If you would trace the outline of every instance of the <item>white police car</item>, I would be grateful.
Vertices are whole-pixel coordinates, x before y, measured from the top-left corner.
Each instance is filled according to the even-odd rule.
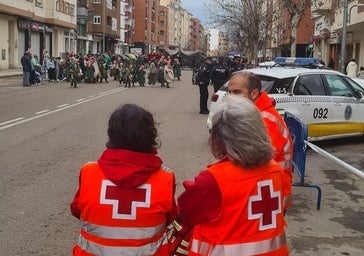
[[[364,89],[351,79],[339,72],[328,69],[320,63],[317,59],[309,58],[285,58],[281,57],[275,59],[276,65],[269,67],[261,67],[246,70],[258,75],[262,82],[262,90],[265,90],[275,101],[278,112],[283,116],[284,112],[288,111],[300,118],[308,126],[308,136],[310,141],[337,138],[364,134]],[[211,119],[217,104],[228,94],[228,87],[227,82],[217,93],[213,94],[211,98],[210,113],[207,122],[208,129],[211,129]]]

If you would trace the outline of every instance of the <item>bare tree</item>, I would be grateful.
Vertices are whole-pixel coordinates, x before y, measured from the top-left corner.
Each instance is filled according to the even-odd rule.
[[[257,60],[257,53],[262,40],[265,41],[265,35],[262,29],[266,23],[265,18],[265,13],[266,11],[265,6],[266,0],[211,0],[211,4],[205,5],[205,12],[209,20],[209,25],[212,25],[223,31],[228,35],[230,42],[235,44],[240,52],[245,52],[248,57],[253,60]]]
[[[289,22],[291,26],[291,36],[290,34],[291,42],[291,56],[296,56],[296,46],[297,30],[303,17],[307,15],[307,11],[311,9],[311,4],[314,4],[319,6],[323,4],[321,0],[280,0],[283,8],[288,12],[289,16]]]

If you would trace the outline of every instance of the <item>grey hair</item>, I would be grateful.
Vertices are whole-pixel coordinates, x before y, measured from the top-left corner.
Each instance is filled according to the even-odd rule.
[[[247,168],[252,168],[269,162],[272,158],[273,154],[273,150],[260,113],[253,103],[249,100],[240,96],[228,95],[230,96],[225,97],[222,103],[218,105],[212,119],[212,126],[211,135],[209,141],[212,153],[216,159],[223,159],[225,156],[237,165]]]

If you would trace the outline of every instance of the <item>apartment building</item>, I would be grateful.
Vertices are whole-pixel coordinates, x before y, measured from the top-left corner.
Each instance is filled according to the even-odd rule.
[[[200,50],[200,45],[202,36],[203,28],[203,27],[199,19],[193,17],[192,19],[191,17],[191,23],[190,27],[191,27],[190,31],[190,35],[189,46],[187,50],[190,50],[195,51]]]
[[[344,10],[343,1],[329,0],[323,0],[321,5],[313,5],[312,8],[313,18],[315,22],[315,28],[312,40],[312,46],[313,56],[321,58],[325,63],[329,63],[331,58],[334,62],[334,69],[340,70],[340,59],[342,39],[342,34],[344,23]],[[353,1],[348,1],[348,6],[346,32],[345,63],[354,58],[359,66],[364,66],[364,0],[355,0]]]
[[[16,1],[12,0],[0,0],[0,26],[4,34],[0,39],[0,69],[8,69],[21,67],[20,60],[26,50],[30,50],[33,54],[38,56],[42,60],[44,50],[48,51],[49,55],[54,56],[61,56],[66,52],[76,51],[76,4],[76,0],[47,0],[20,0]]]
[[[121,0],[120,3],[120,36],[118,40],[118,42],[115,46],[115,53],[117,54],[121,54],[121,55],[129,53],[129,48],[132,44],[133,43],[132,39],[134,28],[134,16],[133,12],[134,8],[134,1],[132,0]]]
[[[117,44],[120,37],[120,0],[92,0],[90,3],[90,10],[92,14],[92,20],[88,22],[88,33],[90,36],[90,44],[88,52],[92,53],[105,52],[115,52],[115,45]]]
[[[134,54],[142,54],[156,52],[158,47],[157,41],[158,39],[157,16],[158,12],[159,0],[135,0],[135,4],[134,15],[136,17],[135,22],[133,38],[133,42],[134,46],[132,50]]]
[[[262,57],[269,57],[273,58],[281,56],[304,57],[309,57],[309,53],[307,50],[310,44],[309,40],[314,30],[314,22],[311,17],[311,7],[304,1],[297,1],[297,5],[291,5],[296,7],[297,13],[295,14],[289,13],[282,3],[282,1],[275,0],[267,1],[267,16],[266,25],[264,33],[266,37],[261,39],[262,42],[267,42],[266,47],[266,54]]]
[[[168,27],[169,29],[168,16],[168,8],[164,6],[159,5],[158,16],[158,38],[157,42],[159,47],[159,51],[164,52],[168,47],[168,38],[169,32]]]

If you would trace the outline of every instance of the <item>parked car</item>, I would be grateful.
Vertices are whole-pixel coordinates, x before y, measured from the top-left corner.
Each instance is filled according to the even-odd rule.
[[[283,116],[285,111],[288,111],[300,118],[308,127],[308,136],[310,141],[329,139],[360,135],[364,135],[364,89],[359,84],[342,73],[325,68],[317,59],[305,58],[280,58],[275,60],[276,64],[269,67],[260,67],[246,70],[256,74],[260,77],[262,84],[262,90],[266,91],[275,102],[277,111]],[[211,119],[217,104],[228,94],[228,84],[226,83],[222,88],[211,97],[210,113],[208,117],[207,124],[208,129],[211,129]]]

